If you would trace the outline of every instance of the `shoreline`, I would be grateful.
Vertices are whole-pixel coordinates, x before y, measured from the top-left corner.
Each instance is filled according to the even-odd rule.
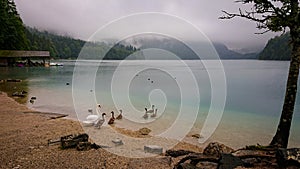
[[[72,149],[62,150],[57,146],[47,146],[47,141],[50,139],[56,139],[66,135],[72,134],[85,133],[79,122],[70,119],[62,118],[52,119],[46,114],[33,111],[24,105],[16,102],[13,98],[8,97],[6,93],[0,91],[0,102],[4,104],[0,104],[0,118],[2,122],[0,125],[0,133],[3,137],[0,137],[1,152],[0,159],[2,162],[0,168],[54,168],[60,167],[61,168],[99,168],[103,167],[110,168],[129,168],[133,166],[137,168],[153,168],[153,164],[161,168],[172,168],[165,156],[150,157],[141,159],[137,158],[130,158],[116,155],[104,149],[92,150],[80,152]],[[200,152],[202,149],[196,146],[183,142],[181,142],[172,149],[180,149],[191,150]],[[134,166],[138,164],[140,166]]]

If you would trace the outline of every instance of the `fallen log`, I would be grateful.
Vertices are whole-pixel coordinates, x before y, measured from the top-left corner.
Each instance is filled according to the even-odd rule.
[[[300,148],[293,148],[289,149],[279,148],[276,154],[276,156],[279,166],[283,167],[292,166],[300,167]]]
[[[210,156],[208,156],[198,153],[200,154],[192,154],[185,157],[178,162],[174,167],[174,169],[182,168],[184,163],[189,160],[190,160],[190,165],[185,166],[190,168],[192,166],[196,167],[196,165],[200,162],[208,162],[217,163],[218,165],[219,161],[219,158],[214,157]]]
[[[166,152],[166,156],[168,156],[175,157],[175,158],[180,156],[187,155],[192,153],[196,153],[192,151],[182,150],[167,150]]]
[[[74,135],[69,135],[62,137],[61,138],[61,148],[64,149],[70,148],[74,148],[81,142],[88,142],[88,140],[89,136],[85,133],[84,134]]]
[[[62,115],[61,115],[50,117],[50,119],[57,119],[67,117],[69,115],[64,115],[66,114]]]

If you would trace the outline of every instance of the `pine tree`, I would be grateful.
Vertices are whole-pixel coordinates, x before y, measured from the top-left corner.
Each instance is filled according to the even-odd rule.
[[[16,6],[13,0],[0,0],[0,49],[9,50],[24,50],[28,49],[28,42],[25,33],[25,28],[21,19],[16,9]]]

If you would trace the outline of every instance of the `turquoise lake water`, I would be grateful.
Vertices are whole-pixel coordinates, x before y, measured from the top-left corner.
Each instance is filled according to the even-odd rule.
[[[222,111],[223,115],[217,129],[209,140],[216,140],[234,147],[238,147],[247,144],[267,144],[272,138],[277,126],[281,111],[285,90],[285,86],[289,63],[284,61],[231,60],[222,61],[223,69],[215,65],[218,61],[211,60],[205,61],[159,61],[107,61],[103,62],[93,61],[81,61],[77,63],[76,76],[74,73],[75,61],[58,61],[65,65],[61,67],[0,68],[1,79],[10,78],[19,78],[28,80],[30,96],[37,96],[35,104],[27,103],[28,107],[36,110],[49,112],[66,113],[72,118],[82,120],[88,115],[88,109],[92,108],[95,113],[95,103],[102,104],[102,110],[108,114],[111,110],[116,111],[122,109],[126,118],[142,125],[150,123],[157,129],[156,133],[159,134],[174,123],[181,107],[184,107],[183,117],[181,120],[187,123],[194,118],[193,113],[195,105],[199,106],[193,131],[199,131],[208,115],[209,109],[213,103],[211,91],[223,93],[219,90],[226,89],[226,96],[224,112],[217,107],[217,111]],[[290,147],[300,146],[300,102],[298,98],[296,105],[290,139]],[[158,109],[158,118],[146,120],[142,118],[145,106],[150,108],[153,103]],[[218,80],[211,82],[212,77],[220,78],[223,70],[225,74],[225,83],[214,85]],[[194,82],[196,82],[198,93],[195,93]],[[194,99],[200,96],[200,101]],[[130,74],[131,79],[126,83]],[[189,78],[194,76],[194,81]]]

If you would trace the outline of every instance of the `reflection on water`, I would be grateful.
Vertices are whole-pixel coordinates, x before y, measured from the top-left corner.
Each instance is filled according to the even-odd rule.
[[[121,92],[119,94],[120,98],[124,97],[129,97],[132,105],[140,114],[134,114],[143,121],[144,107],[150,107],[155,100],[159,115],[156,119],[151,119],[152,122],[146,121],[140,125],[149,125],[153,127],[156,134],[161,133],[173,123],[176,118],[180,108],[181,99],[180,90],[176,80],[181,79],[186,77],[184,66],[176,61],[127,61],[118,68],[120,61],[105,61],[100,64],[95,61],[81,61],[82,71],[83,75],[89,73],[89,71],[84,71],[86,67],[96,67],[98,71],[95,78],[95,88],[88,86],[76,91],[90,96],[89,99],[82,99],[79,104],[80,112],[75,113],[72,95],[72,78],[75,61],[64,61],[64,67],[51,67],[47,68],[41,67],[19,68],[0,68],[1,75],[1,79],[12,78],[27,79],[29,87],[29,96],[37,96],[37,100],[34,104],[28,103],[28,107],[42,111],[62,113],[69,113],[71,118],[75,118],[84,119],[89,108],[93,108],[95,113],[94,99],[103,106],[101,110],[108,113],[113,110],[118,112],[113,100],[111,93],[111,84],[113,75],[118,71],[124,74],[127,74],[150,62],[160,66],[168,67],[168,70],[175,73],[177,77],[172,76],[166,72],[154,69],[142,71],[134,77],[128,87],[129,91],[129,96]],[[275,131],[281,111],[289,62],[256,61],[244,60],[242,61],[223,61],[226,76],[227,88],[227,94],[225,110],[222,120],[216,132],[211,139],[218,140],[234,147],[246,144],[255,144],[257,143],[266,144],[271,140],[272,136]],[[206,66],[196,61],[186,61],[186,63],[192,71],[198,83],[200,96],[199,113],[194,130],[198,132],[201,128],[206,117],[211,100],[211,84],[206,69],[210,69],[212,72],[217,69],[214,65],[214,61],[204,61]],[[290,146],[300,146],[300,136],[295,133],[300,133],[300,129],[299,98],[296,105],[290,141]],[[131,110],[125,104],[122,108],[125,116],[130,114],[127,110]],[[149,98],[150,91],[155,91],[153,96],[158,95],[158,99],[154,99]],[[190,112],[184,112],[187,120]],[[84,85],[84,78],[82,82]]]

